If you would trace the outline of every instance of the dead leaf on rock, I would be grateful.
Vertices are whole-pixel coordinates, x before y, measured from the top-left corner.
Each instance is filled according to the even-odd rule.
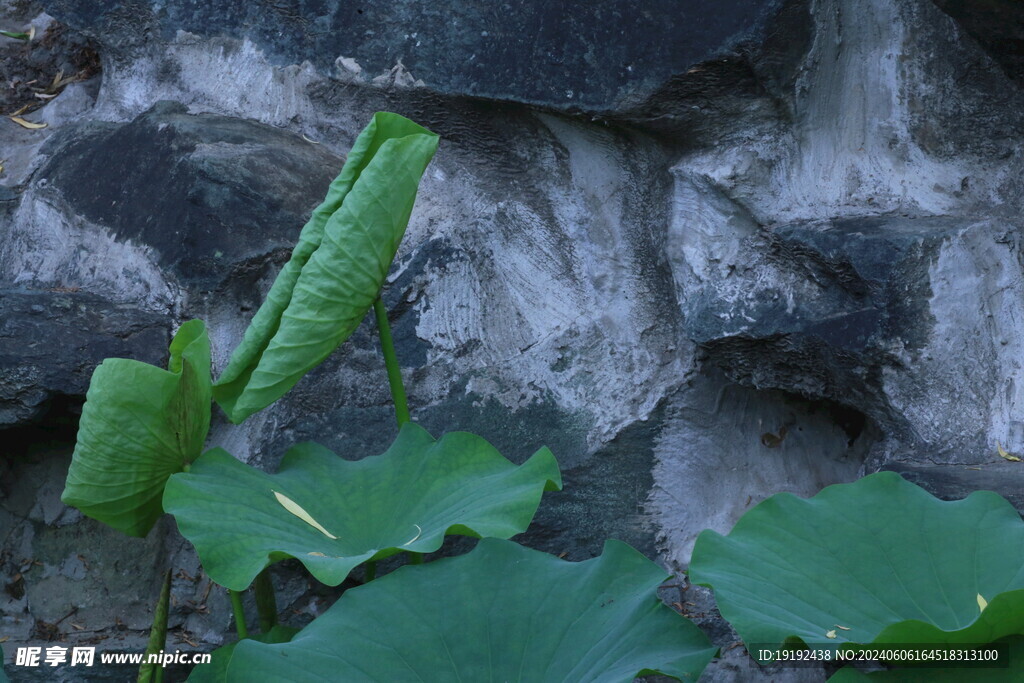
[[[997,451],[1000,456],[1005,459],[1012,462],[1021,462],[1021,458],[1018,457],[1009,453],[1002,448],[1001,444],[997,440]]]

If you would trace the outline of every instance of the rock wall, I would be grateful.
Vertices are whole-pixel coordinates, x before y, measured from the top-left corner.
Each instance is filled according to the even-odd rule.
[[[6,25],[36,26],[37,40],[0,44],[9,112],[33,101],[28,117],[49,126],[31,131],[4,119],[0,209],[0,424],[8,452],[0,468],[1,627],[11,646],[48,638],[137,643],[148,624],[159,567],[176,568],[171,622],[180,646],[208,650],[230,632],[227,600],[201,573],[197,560],[167,519],[145,541],[122,538],[59,504],[78,412],[93,367],[106,356],[125,356],[160,364],[175,326],[197,316],[210,324],[216,370],[223,365],[355,136],[376,109],[401,112],[443,136],[385,292],[415,418],[435,434],[457,428],[478,432],[518,462],[546,443],[565,473],[565,491],[547,496],[526,543],[579,560],[597,553],[607,536],[626,540],[674,570],[686,567],[696,534],[706,527],[726,531],[745,510],[778,490],[806,494],[884,467],[915,473],[923,483],[958,490],[952,464],[1002,472],[996,446],[1024,452],[1020,329],[1024,299],[1020,239],[1022,97],[1020,69],[1011,38],[1020,36],[1020,12],[1010,0],[986,2],[984,10],[939,0],[796,0],[750,3],[664,2],[522,3],[515,16],[474,3],[365,5],[335,2],[217,3],[51,0],[0,4]],[[216,415],[209,443],[269,469],[295,441],[313,439],[352,459],[383,450],[392,436],[392,412],[371,324],[276,404],[237,428]],[[334,593],[311,586],[285,564],[278,573],[284,611],[300,626],[325,608]],[[756,680],[737,648],[707,673],[710,680]],[[686,608],[726,646],[734,639],[704,596]],[[786,680],[824,680],[821,670],[789,670]]]

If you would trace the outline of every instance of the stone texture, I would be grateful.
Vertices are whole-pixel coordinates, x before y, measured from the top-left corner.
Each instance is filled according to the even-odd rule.
[[[95,46],[104,67],[34,112],[47,129],[2,128],[6,166],[0,178],[0,424],[14,443],[34,442],[61,417],[72,426],[92,367],[111,354],[164,363],[168,336],[182,321],[199,316],[211,325],[215,370],[222,368],[305,220],[373,110],[396,110],[437,131],[444,141],[422,184],[418,205],[384,292],[414,414],[432,432],[464,428],[481,434],[518,462],[546,443],[560,460],[567,490],[547,496],[525,543],[578,560],[596,554],[606,536],[625,539],[674,570],[685,569],[696,533],[708,526],[724,533],[748,507],[781,489],[805,495],[885,466],[950,497],[983,486],[1009,491],[1014,471],[995,448],[1024,453],[1020,366],[1024,269],[1020,254],[1023,103],[1013,41],[1021,39],[1011,2],[791,0],[727,8],[702,2],[590,3],[562,16],[543,3],[527,3],[518,24],[496,10],[452,3],[450,12],[405,4],[111,2],[99,10],[77,0],[4,3],[14,25],[67,23],[66,38],[23,67],[45,72],[72,59],[59,46]],[[121,604],[100,593],[112,567],[174,567],[174,632],[207,650],[230,634],[228,607],[169,523],[135,547],[97,529],[57,503],[72,436],[56,429],[44,451],[23,449],[0,472],[0,556],[9,575],[24,574],[2,609],[15,646],[73,602],[89,619],[88,636],[139,637],[155,585],[147,574]],[[312,438],[353,459],[384,450],[394,422],[372,325],[363,325],[348,343],[271,408],[236,428],[216,415],[209,443],[270,469],[293,442]],[[678,602],[726,649],[705,680],[824,680],[825,670],[755,670],[707,597],[694,588]],[[317,616],[338,593],[315,588],[285,564],[277,571],[282,611],[298,624]]]
[[[83,30],[120,52],[143,51],[154,37],[172,41],[181,31],[204,37],[222,36],[249,41],[279,64],[310,62],[323,74],[336,73],[354,82],[421,84],[441,93],[525,102],[566,109],[609,110],[625,100],[635,100],[695,64],[736,48],[743,40],[759,37],[766,17],[777,4],[769,1],[717,3],[713,12],[700,0],[614,0],[549,3],[538,0],[500,5],[453,1],[428,5],[407,0],[389,3],[311,2],[297,0],[273,4],[238,1],[211,3],[108,2],[100,12],[92,3],[79,0],[49,0],[42,3],[48,13]]]

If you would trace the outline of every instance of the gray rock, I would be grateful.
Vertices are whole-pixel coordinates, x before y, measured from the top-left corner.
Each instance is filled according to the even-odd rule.
[[[39,286],[0,289],[0,426],[18,425],[38,418],[54,395],[83,396],[94,368],[106,357],[129,357],[157,364],[162,358],[169,342],[167,318],[126,303],[115,303],[97,294],[82,291],[76,286]]]
[[[47,0],[41,3],[56,18],[86,32],[114,54],[129,55],[147,49],[155,38],[173,42],[182,32],[205,38],[220,36],[247,40],[278,64],[298,64],[308,60],[325,76],[337,70],[345,79],[406,87],[420,83],[440,93],[519,101],[566,109],[607,111],[626,100],[638,99],[695,64],[737,48],[743,41],[760,38],[766,20],[778,3],[770,1],[717,3],[711,12],[702,1],[673,2],[664,0],[550,3],[534,0],[496,7],[469,2],[448,2],[427,6],[406,0],[390,3],[300,2],[272,5],[239,2],[198,4],[142,2],[111,2],[101,11],[81,0]]]
[[[77,0],[46,0],[47,11],[93,38],[103,55],[103,74],[46,106],[43,131],[9,130],[9,174],[0,178],[0,414],[22,439],[25,421],[62,414],[73,422],[92,366],[110,354],[163,363],[169,332],[184,319],[201,316],[211,326],[215,369],[220,370],[356,134],[376,109],[406,114],[443,135],[385,292],[414,416],[433,432],[465,428],[482,434],[518,463],[546,443],[562,463],[567,490],[547,496],[526,542],[577,560],[594,555],[606,537],[620,537],[681,570],[700,529],[726,530],[749,506],[781,489],[805,495],[887,465],[930,485],[958,467],[1001,463],[995,445],[1024,452],[1020,365],[1024,271],[1020,256],[1024,107],[1012,43],[1015,13],[1002,1],[978,9],[944,1],[841,0],[760,2],[732,11],[693,2],[638,6],[611,2],[562,16],[533,2],[518,23],[473,6],[442,10],[310,3],[107,3],[100,11]],[[70,559],[83,538],[127,566],[174,566],[175,629],[207,649],[231,636],[226,599],[209,586],[187,544],[163,525],[138,556],[56,504],[71,436],[63,432],[48,466],[19,464],[3,470],[2,557],[46,557],[2,607],[18,643],[31,639],[35,614],[52,619],[62,598],[90,585],[81,607],[109,629],[123,614],[92,590],[110,578]],[[270,470],[293,442],[313,438],[352,460],[384,450],[395,429],[373,325],[368,324],[278,403],[236,428],[217,415],[209,442]],[[731,648],[708,674],[710,680],[823,680],[824,670],[754,671],[740,648]],[[313,590],[285,566],[278,574],[284,610],[301,621],[319,614],[337,592]],[[693,615],[727,648],[733,636],[705,598]],[[1000,469],[988,478],[954,478],[956,492],[999,483]],[[147,577],[133,595],[150,599],[155,587]]]

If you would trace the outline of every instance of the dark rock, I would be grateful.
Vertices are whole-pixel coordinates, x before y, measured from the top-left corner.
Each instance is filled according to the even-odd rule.
[[[48,194],[60,196],[72,212],[93,223],[108,228],[115,240],[150,246],[159,254],[158,264],[196,291],[210,290],[229,277],[236,268],[293,245],[303,223],[343,164],[343,160],[295,135],[249,121],[210,115],[191,115],[181,105],[165,101],[128,124],[90,123],[60,131],[45,148],[52,160],[36,176]]]
[[[418,79],[440,93],[519,101],[561,108],[605,112],[628,100],[642,99],[674,74],[681,74],[695,64],[730,52],[744,41],[761,39],[766,19],[777,10],[777,1],[710,3],[700,0],[663,0],[548,3],[537,0],[503,5],[457,2],[426,5],[405,0],[388,4],[297,0],[274,4],[241,2],[200,3],[108,2],[101,10],[85,0],[46,0],[41,4],[56,18],[86,32],[117,53],[145,48],[156,38],[171,40],[179,30],[206,37],[220,35],[251,40],[280,64],[311,62],[323,73],[331,73],[339,56],[355,60],[362,72],[348,77],[368,80],[388,72],[400,62],[408,74],[390,74],[413,82]]]
[[[970,36],[982,46],[1000,65],[1008,77],[1020,85],[1024,85],[1024,6],[1013,0],[933,0],[937,6],[956,20]]]
[[[79,291],[1,289],[0,294],[0,428],[26,422],[36,417],[53,395],[84,396],[93,370],[104,359],[110,357],[126,357],[155,364],[163,363],[166,355],[171,323],[166,317],[128,305],[113,303],[95,294]]]

